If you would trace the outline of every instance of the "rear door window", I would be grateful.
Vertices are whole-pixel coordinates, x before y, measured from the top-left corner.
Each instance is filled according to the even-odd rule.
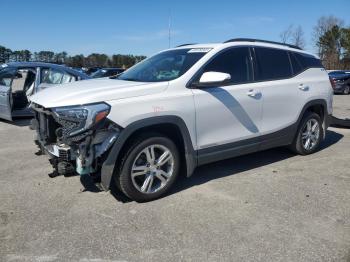
[[[291,65],[287,51],[278,49],[259,47],[254,47],[255,51],[257,70],[256,80],[261,81],[275,80],[282,79],[290,78],[292,76],[292,72]]]
[[[293,70],[293,74],[296,75],[302,72],[306,69],[295,56],[294,52],[290,52],[290,58]]]

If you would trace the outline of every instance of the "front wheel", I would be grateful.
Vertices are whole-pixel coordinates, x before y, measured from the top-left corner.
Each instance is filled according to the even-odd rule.
[[[348,85],[344,88],[343,93],[345,95],[349,95],[350,93],[350,86]]]
[[[164,136],[153,134],[136,140],[130,147],[121,163],[121,167],[118,175],[116,178],[117,185],[126,196],[133,200],[140,202],[150,201],[160,197],[166,193],[171,187],[177,178],[179,171],[179,159],[180,159],[177,147],[172,140]]]
[[[302,155],[307,155],[316,152],[319,148],[320,144],[323,139],[323,130],[321,118],[317,113],[307,112],[303,118],[299,127],[298,132],[292,144],[291,145],[291,149],[295,152]]]

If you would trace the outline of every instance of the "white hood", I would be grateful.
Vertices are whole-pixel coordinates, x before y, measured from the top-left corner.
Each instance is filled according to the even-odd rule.
[[[167,83],[151,83],[127,81],[105,78],[99,78],[101,79],[84,80],[61,85],[57,85],[43,90],[30,97],[31,101],[46,108],[86,104],[113,100],[132,97],[147,95],[158,93],[165,89],[167,87]]]

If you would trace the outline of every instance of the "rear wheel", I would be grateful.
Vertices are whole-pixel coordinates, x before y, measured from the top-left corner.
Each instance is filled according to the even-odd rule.
[[[167,137],[153,134],[137,139],[130,147],[127,153],[121,163],[119,174],[116,178],[117,185],[124,194],[133,200],[140,202],[150,201],[160,197],[166,193],[171,187],[177,178],[179,171],[179,154],[176,145]]]
[[[303,118],[299,127],[298,132],[290,148],[295,152],[299,154],[304,155],[310,154],[316,152],[319,148],[320,144],[323,139],[323,130],[321,118],[317,113],[307,112]]]

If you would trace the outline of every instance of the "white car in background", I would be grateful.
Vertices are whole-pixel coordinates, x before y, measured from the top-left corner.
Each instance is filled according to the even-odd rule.
[[[33,126],[38,132],[37,144],[48,153],[51,163],[59,174],[74,172],[84,175],[88,174],[100,179],[103,187],[109,190],[113,182],[128,197],[137,201],[147,201],[155,199],[167,193],[180,173],[190,176],[197,166],[212,162],[279,146],[288,146],[297,153],[304,155],[316,152],[325,136],[329,117],[332,112],[332,89],[328,75],[318,58],[294,46],[266,41],[250,39],[233,39],[224,43],[185,45],[161,52],[143,61],[113,79],[102,79],[77,82],[41,91],[31,98],[36,116]]]

